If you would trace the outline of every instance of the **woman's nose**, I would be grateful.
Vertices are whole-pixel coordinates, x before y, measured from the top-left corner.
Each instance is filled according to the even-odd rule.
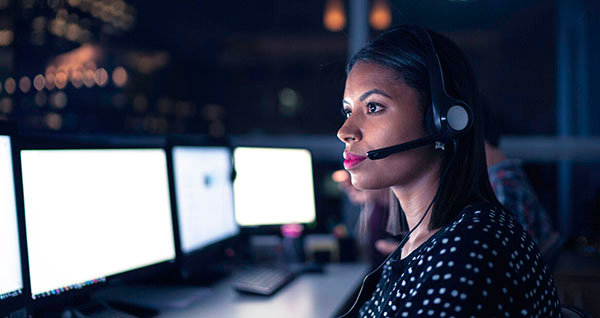
[[[351,118],[348,118],[340,128],[338,131],[337,136],[341,141],[347,144],[350,143],[358,141],[361,139],[361,134],[359,129],[351,122]]]

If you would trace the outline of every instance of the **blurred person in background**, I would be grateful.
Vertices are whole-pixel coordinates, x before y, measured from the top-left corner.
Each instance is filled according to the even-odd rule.
[[[482,110],[484,120],[485,146],[486,160],[491,185],[498,199],[517,219],[538,245],[547,262],[551,264],[562,241],[561,235],[554,228],[549,216],[535,193],[523,168],[521,160],[517,159],[507,158],[499,147],[500,134],[495,119],[487,101],[483,99]]]
[[[398,245],[398,237],[389,233],[388,224],[390,206],[397,204],[390,189],[366,190],[359,190],[352,185],[349,174],[344,170],[338,170],[333,173],[332,178],[344,192],[352,203],[361,207],[358,224],[359,230],[354,232],[359,233],[358,240],[363,248],[372,269],[382,263],[389,253],[387,246]]]

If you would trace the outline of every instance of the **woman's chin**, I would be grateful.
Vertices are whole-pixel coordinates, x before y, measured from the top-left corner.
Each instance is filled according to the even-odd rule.
[[[379,179],[375,178],[366,178],[363,176],[358,176],[351,173],[351,178],[352,184],[356,189],[363,190],[378,190],[389,187],[388,185],[383,185]]]

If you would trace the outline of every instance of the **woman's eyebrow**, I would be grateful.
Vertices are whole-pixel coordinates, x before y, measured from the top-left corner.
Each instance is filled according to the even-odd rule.
[[[381,90],[377,89],[371,89],[360,96],[359,99],[361,102],[363,101],[369,96],[373,94],[378,94],[386,97],[390,99],[392,99],[390,96]]]
[[[381,90],[377,89],[372,89],[362,94],[359,98],[359,99],[362,103],[368,96],[375,94],[381,95],[390,99],[392,99],[391,96],[390,96]],[[342,99],[342,104],[346,104],[351,105],[352,103],[346,99]]]

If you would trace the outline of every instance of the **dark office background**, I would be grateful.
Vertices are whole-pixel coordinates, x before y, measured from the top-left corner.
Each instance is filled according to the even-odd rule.
[[[344,66],[350,47],[351,1],[332,0],[310,1],[291,1],[93,0],[0,0],[0,117],[17,121],[22,131],[32,133],[64,133],[161,135],[174,133],[203,134],[214,136],[292,136],[297,139],[313,136],[334,136],[341,122],[340,107],[345,75]],[[377,35],[376,23],[385,23],[386,14],[391,14],[391,24],[418,23],[443,33],[457,42],[470,59],[497,125],[506,136],[574,136],[591,139],[600,134],[600,125],[594,124],[600,117],[600,90],[596,89],[600,80],[600,59],[596,53],[600,47],[600,5],[597,1],[497,0],[372,0],[369,9],[376,4],[387,6],[377,21],[370,21],[369,38]],[[590,242],[597,242],[600,225],[600,167],[597,154],[579,161],[533,160],[526,162],[526,171],[556,226],[565,230],[574,245],[598,254],[598,245],[590,250]],[[339,161],[321,160],[316,163],[321,202],[319,213],[330,213],[326,207],[336,206],[335,191],[328,187],[329,172],[340,167]],[[569,214],[569,225],[560,225]],[[336,9],[341,8],[342,17],[335,16]]]
[[[21,131],[31,132],[161,134],[176,133],[210,134],[217,137],[227,135],[314,135],[333,136],[341,123],[340,104],[344,82],[344,65],[349,49],[350,1],[182,1],[62,0],[1,0],[0,5],[0,117],[18,121]],[[461,46],[474,66],[482,92],[489,101],[494,118],[503,135],[561,135],[557,103],[560,82],[558,67],[564,59],[576,61],[585,58],[585,74],[577,73],[577,62],[568,62],[565,81],[575,83],[573,104],[581,103],[582,89],[586,107],[573,116],[567,134],[598,135],[600,126],[591,124],[600,116],[599,93],[597,88],[600,60],[593,53],[600,43],[593,31],[598,29],[599,4],[594,1],[494,1],[490,0],[378,1],[371,4],[387,3],[393,24],[418,23],[446,34]],[[570,228],[574,235],[591,235],[598,226],[600,181],[596,162],[571,164],[569,209],[573,212]],[[556,223],[560,222],[556,162],[537,161],[526,165],[533,183]],[[583,28],[568,29],[568,58],[558,57],[560,50],[558,21],[579,21]],[[326,28],[327,11],[340,7],[345,19],[336,29]],[[381,32],[371,25],[369,37]]]
[[[5,33],[0,34],[2,48],[1,71],[3,79],[1,110],[5,117],[19,120],[23,129],[33,131],[136,133],[160,134],[177,132],[246,134],[250,133],[285,134],[332,134],[340,123],[339,108],[344,79],[344,64],[347,57],[349,36],[346,28],[336,32],[327,29],[323,23],[326,1],[261,1],[255,2],[181,1],[3,0],[0,23]],[[466,51],[477,73],[482,92],[488,97],[506,134],[554,134],[556,130],[555,114],[556,84],[556,34],[557,4],[553,1],[447,1],[394,1],[390,3],[393,24],[420,23],[448,35]],[[122,88],[112,77],[119,66],[125,68],[126,82]],[[32,83],[37,74],[45,76],[46,88],[39,91]],[[97,71],[94,83],[86,83],[86,70]],[[58,86],[49,84],[48,75],[59,78]],[[371,29],[371,37],[380,32]],[[16,83],[5,82],[10,76]]]

